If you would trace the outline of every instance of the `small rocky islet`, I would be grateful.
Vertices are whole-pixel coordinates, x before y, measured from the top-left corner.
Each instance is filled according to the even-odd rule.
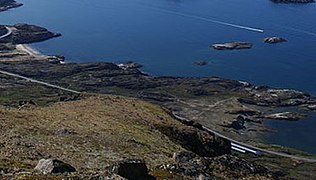
[[[263,42],[271,44],[282,43],[282,42],[286,42],[288,41],[284,38],[280,37],[268,37],[264,39]]]
[[[242,42],[236,41],[238,42],[234,42],[219,44],[213,44],[211,47],[216,50],[232,50],[236,49],[237,50],[244,49],[248,49],[252,48],[253,44],[248,42]]]

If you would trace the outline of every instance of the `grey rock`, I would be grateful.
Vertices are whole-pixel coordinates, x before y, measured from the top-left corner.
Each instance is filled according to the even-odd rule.
[[[62,173],[66,173],[75,172],[76,170],[75,168],[70,165],[59,160],[53,159],[41,159],[37,165],[34,170],[35,170],[39,172],[45,174]]]
[[[180,151],[182,152],[177,152],[173,154],[173,158],[174,162],[178,163],[182,163],[194,158],[195,156],[196,158],[196,155],[190,152],[186,151]]]

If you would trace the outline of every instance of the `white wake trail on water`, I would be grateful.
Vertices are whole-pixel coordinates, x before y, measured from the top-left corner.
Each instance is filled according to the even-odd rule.
[[[252,27],[246,26],[235,24],[230,23],[213,19],[199,16],[190,14],[187,14],[175,11],[168,10],[154,7],[148,7],[150,8],[164,12],[171,14],[180,16],[185,17],[192,18],[208,22],[210,22],[226,26],[228,26],[232,27],[246,30],[261,33],[265,32],[264,31],[263,29],[260,29]]]

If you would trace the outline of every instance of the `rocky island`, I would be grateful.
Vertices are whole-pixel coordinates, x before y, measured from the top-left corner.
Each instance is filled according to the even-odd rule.
[[[230,43],[218,44],[214,44],[211,46],[213,49],[220,50],[232,50],[237,49],[235,50],[242,49],[248,49],[252,48],[253,45],[251,43],[245,42],[232,42]]]
[[[24,4],[20,3],[19,3],[14,0],[0,0],[0,12],[3,11],[5,11],[12,8],[16,8],[21,6]]]
[[[288,41],[284,38],[280,37],[268,37],[264,39],[263,42],[271,44],[282,43],[282,42],[286,42]]]

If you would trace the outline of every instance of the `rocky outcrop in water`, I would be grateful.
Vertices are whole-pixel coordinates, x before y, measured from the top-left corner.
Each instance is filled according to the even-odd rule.
[[[235,50],[242,49],[249,49],[253,47],[252,43],[244,42],[233,42],[229,43],[219,44],[214,44],[211,46],[213,49],[220,50],[232,50],[237,49]]]
[[[287,42],[287,40],[281,37],[268,37],[263,40],[265,43],[274,44],[283,42]]]
[[[200,66],[204,66],[208,64],[208,62],[206,61],[195,61],[194,64]]]

